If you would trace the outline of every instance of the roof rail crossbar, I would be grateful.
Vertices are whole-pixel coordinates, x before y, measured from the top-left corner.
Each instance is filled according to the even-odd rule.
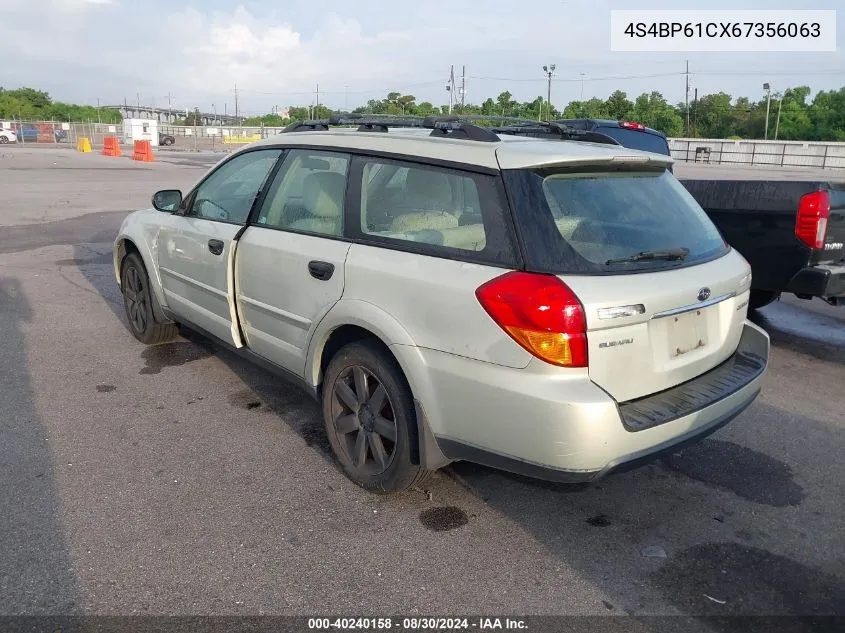
[[[447,137],[471,140],[485,142],[496,142],[500,141],[499,136],[491,129],[474,125],[468,122],[465,117],[453,116],[427,116],[422,123],[423,127],[432,129],[430,136],[437,137]]]
[[[582,130],[563,124],[552,122],[536,122],[532,121],[522,124],[492,128],[496,133],[502,134],[539,137],[551,135],[556,135],[563,139],[614,145],[621,145],[618,141],[607,135],[596,132],[590,132]]]
[[[329,127],[329,120],[324,119],[322,120],[308,120],[291,123],[291,124],[282,129],[280,133],[300,132],[309,131],[328,131]]]
[[[357,129],[357,131],[362,132],[388,132],[388,128],[387,124],[381,123],[361,123]]]

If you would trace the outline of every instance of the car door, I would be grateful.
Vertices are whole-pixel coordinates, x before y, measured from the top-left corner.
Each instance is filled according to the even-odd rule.
[[[183,208],[161,227],[159,234],[158,262],[163,290],[168,307],[176,316],[203,329],[227,343],[237,346],[241,344],[234,313],[234,295],[230,283],[235,242],[265,181],[281,154],[280,149],[255,149],[237,155],[221,164],[204,179],[187,198]]]
[[[235,269],[237,305],[246,345],[258,355],[299,376],[304,375],[307,346],[314,328],[341,296],[344,288],[344,266],[350,243],[344,237],[344,212],[349,156],[343,153],[302,149],[289,151],[268,189],[261,208],[239,241]]]

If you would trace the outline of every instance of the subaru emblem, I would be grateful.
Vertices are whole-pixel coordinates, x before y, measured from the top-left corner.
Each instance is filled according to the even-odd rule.
[[[697,297],[699,301],[705,301],[711,296],[711,292],[709,288],[705,287],[699,290]]]

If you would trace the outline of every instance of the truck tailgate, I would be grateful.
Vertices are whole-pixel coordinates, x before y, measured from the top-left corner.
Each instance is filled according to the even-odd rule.
[[[730,244],[735,247],[754,265],[755,261],[766,260],[766,268],[758,270],[760,274],[779,278],[793,274],[802,267],[838,262],[845,258],[845,182],[812,181],[730,180],[698,180],[687,179],[680,181],[703,208],[723,233]],[[824,245],[821,249],[811,249],[798,239],[795,232],[799,206],[804,195],[820,191],[827,191],[830,203],[830,209]]]

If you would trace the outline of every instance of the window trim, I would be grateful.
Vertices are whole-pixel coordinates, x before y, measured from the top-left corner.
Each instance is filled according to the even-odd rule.
[[[346,227],[345,232],[354,243],[454,261],[481,264],[499,268],[522,269],[525,264],[516,237],[514,222],[501,178],[463,167],[445,166],[440,162],[432,163],[422,159],[415,160],[399,159],[367,153],[355,153],[349,170],[347,192],[347,204],[344,221]],[[507,246],[509,253],[501,258],[490,257],[485,251],[472,251],[453,247],[414,242],[366,233],[361,228],[362,217],[361,196],[365,165],[370,162],[382,162],[386,161],[408,167],[421,166],[459,172],[475,180],[482,209],[482,215],[486,218],[483,208],[492,202],[499,206],[502,217],[502,231],[498,238],[511,242]],[[481,178],[486,178],[489,186],[478,186]],[[487,238],[488,242],[493,233],[488,233]]]
[[[284,150],[280,160],[271,172],[271,176],[264,183],[260,198],[253,207],[249,215],[245,226],[294,234],[311,236],[347,242],[352,242],[350,238],[346,236],[347,222],[346,210],[349,204],[349,177],[354,155],[347,151],[323,150],[318,147],[296,147],[292,146]],[[280,227],[263,224],[257,222],[271,188],[272,184],[292,152],[288,150],[304,150],[326,153],[343,154],[348,157],[346,176],[346,186],[344,192],[343,226],[341,235],[331,235],[323,233],[293,229],[289,227]]]
[[[284,148],[276,146],[259,146],[234,153],[221,161],[207,172],[189,191],[183,199],[183,203],[170,214],[189,218],[198,219],[225,224],[245,227],[249,226],[251,218],[257,204],[264,194],[271,175],[275,173],[286,154]],[[191,214],[198,190],[204,184],[223,167],[240,156],[259,151],[267,151],[267,150],[280,152],[261,184],[244,221],[240,222],[202,217]]]

